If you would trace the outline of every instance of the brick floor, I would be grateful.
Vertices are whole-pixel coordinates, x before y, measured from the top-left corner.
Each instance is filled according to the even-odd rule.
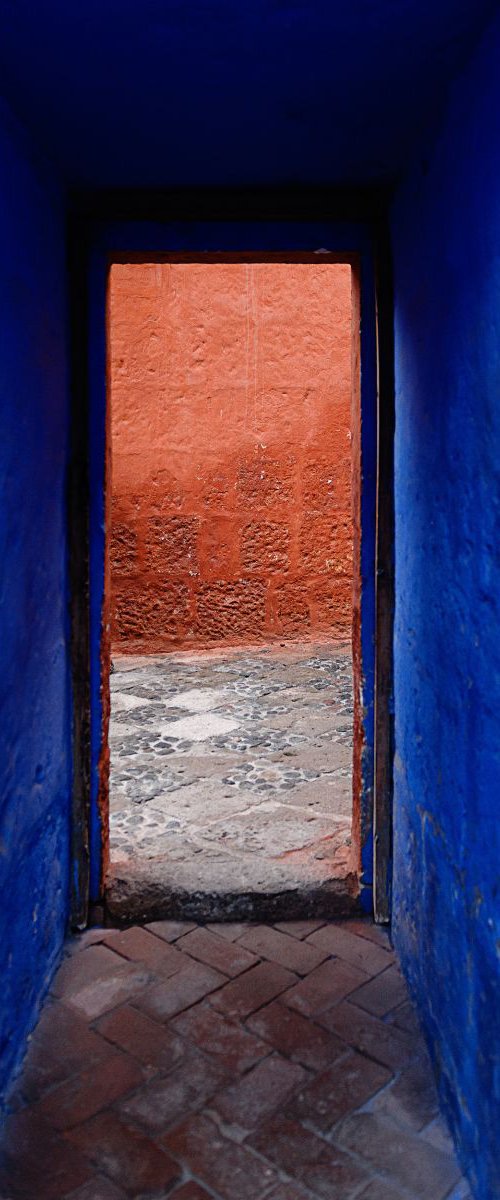
[[[210,928],[165,921],[123,931],[94,931],[70,942],[11,1098],[0,1166],[0,1200],[208,1200],[464,1200],[471,1195],[461,1176],[441,1118],[424,1046],[385,932],[362,920],[332,923],[298,921],[271,926],[210,924]]]

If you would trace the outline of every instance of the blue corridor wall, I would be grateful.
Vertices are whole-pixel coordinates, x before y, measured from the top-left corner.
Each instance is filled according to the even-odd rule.
[[[444,1099],[477,1200],[491,1200],[500,1194],[498,1135],[500,1127],[500,1074],[494,1048],[500,1046],[500,823],[499,819],[500,603],[500,142],[497,134],[500,105],[500,24],[497,19],[453,89],[444,118],[397,196],[392,216],[395,269],[396,410],[396,574],[395,699],[396,725],[394,902],[395,942],[424,1020]]]
[[[69,684],[67,650],[67,582],[65,524],[65,482],[67,461],[68,405],[65,331],[65,230],[63,197],[46,167],[38,163],[26,137],[5,108],[0,107],[0,261],[0,546],[2,619],[0,689],[0,1096],[17,1064],[61,948],[67,913],[69,840],[70,748]]]

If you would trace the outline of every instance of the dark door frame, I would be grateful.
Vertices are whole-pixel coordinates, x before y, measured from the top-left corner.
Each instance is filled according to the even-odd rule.
[[[392,715],[393,541],[393,451],[394,407],[390,247],[382,214],[385,198],[342,197],[340,202],[322,195],[292,204],[290,196],[272,199],[243,196],[204,197],[106,198],[97,206],[80,198],[74,206],[69,235],[69,272],[71,305],[72,435],[69,493],[71,620],[73,688],[73,753],[71,925],[77,929],[87,925],[90,908],[101,905],[103,896],[103,831],[99,807],[100,781],[107,772],[107,692],[102,673],[105,553],[106,369],[106,287],[109,264],[115,258],[212,252],[275,251],[285,262],[288,254],[330,251],[332,261],[357,261],[360,265],[361,323],[361,621],[360,625],[362,742],[360,769],[361,906],[382,922],[390,918],[393,720]]]
[[[378,923],[389,923],[391,919],[392,897],[394,719],[393,654],[395,593],[394,448],[395,424],[395,392],[392,258],[389,232],[385,223],[381,223],[377,231],[375,255],[377,352],[377,458],[375,612],[376,647],[375,652],[375,692],[373,842],[373,916]]]

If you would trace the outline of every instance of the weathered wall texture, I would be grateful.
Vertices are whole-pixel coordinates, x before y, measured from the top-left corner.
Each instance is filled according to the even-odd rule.
[[[62,197],[45,167],[36,161],[28,138],[1,106],[0,111],[0,159],[3,184],[0,205],[0,341],[1,436],[0,441],[0,559],[2,566],[1,604],[0,741],[0,1098],[20,1055],[57,961],[64,935],[68,904],[70,785],[70,717],[67,648],[67,602],[65,492],[69,422],[65,356],[65,230]]]
[[[398,198],[393,215],[396,306],[396,568],[397,590],[395,665],[396,756],[395,787],[394,908],[395,940],[423,1018],[464,1165],[471,1175],[475,1200],[500,1197],[500,1073],[497,1066],[500,1041],[500,758],[499,735],[500,691],[500,149],[497,126],[500,103],[500,24],[498,20],[453,91],[446,119]]]
[[[350,635],[352,578],[351,469],[351,272],[348,266],[322,263],[232,262],[117,264],[111,270],[110,305],[112,460],[112,522],[111,553],[114,643],[139,650],[250,641],[322,631],[338,636]]]

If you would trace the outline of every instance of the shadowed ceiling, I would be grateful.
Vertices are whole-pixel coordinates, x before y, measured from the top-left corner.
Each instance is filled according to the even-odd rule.
[[[494,6],[490,0],[201,0],[28,0],[1,0],[2,38],[0,57],[4,93],[18,114],[27,122],[73,185],[89,187],[140,187],[385,183],[397,176],[419,131],[443,100],[447,86]]]

